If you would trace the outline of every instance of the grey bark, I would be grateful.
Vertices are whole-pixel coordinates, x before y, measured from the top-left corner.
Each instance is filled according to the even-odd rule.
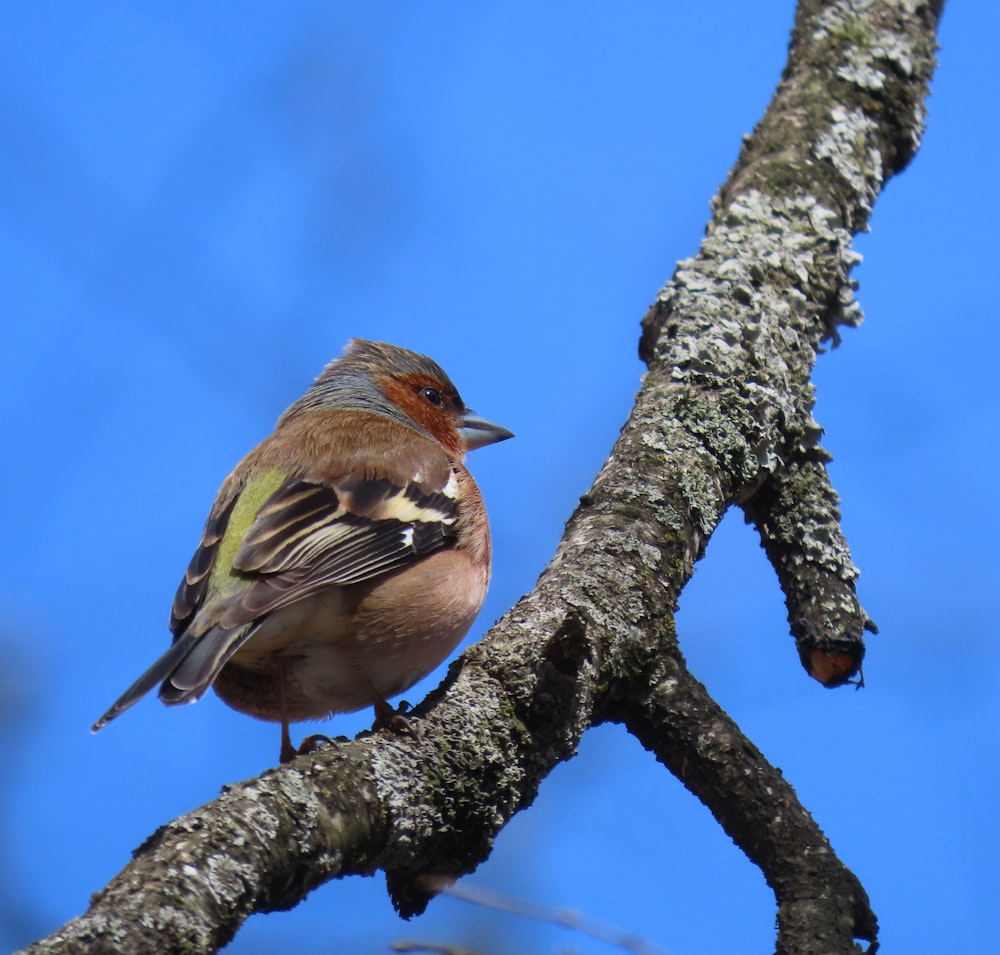
[[[644,319],[641,352],[649,368],[633,410],[604,468],[570,520],[556,554],[535,589],[451,667],[445,683],[417,708],[418,737],[382,732],[335,744],[224,792],[218,799],[156,831],[81,916],[27,950],[33,955],[160,952],[209,953],[227,942],[250,913],[290,908],[327,879],[384,870],[393,900],[403,915],[417,914],[443,885],[485,860],[497,833],[517,810],[529,805],[551,768],[572,754],[590,725],[619,721],[698,797],[761,870],[778,899],[778,953],[854,953],[856,938],[875,944],[878,926],[861,883],[841,862],[790,786],[687,671],[672,627],[675,602],[721,516],[736,503],[756,525],[785,590],[793,635],[806,668],[828,686],[850,679],[860,664],[868,619],[855,597],[855,577],[817,437],[810,373],[821,344],[861,318],[852,293],[852,235],[864,227],[885,180],[904,167],[919,146],[942,0],[801,0],[791,41],[788,62],[773,100],[715,201],[713,217],[697,257],[680,263]]]

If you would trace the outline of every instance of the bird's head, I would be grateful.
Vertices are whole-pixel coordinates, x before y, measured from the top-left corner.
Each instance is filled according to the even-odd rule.
[[[465,405],[455,386],[441,367],[428,357],[394,345],[352,338],[348,343],[343,354],[329,363],[303,397],[287,410],[282,421],[307,411],[332,409],[361,410],[383,414],[434,437],[454,458],[461,459],[468,451],[512,437],[512,432],[477,415]]]

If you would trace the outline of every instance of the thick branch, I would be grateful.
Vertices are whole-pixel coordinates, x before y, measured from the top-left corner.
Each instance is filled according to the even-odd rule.
[[[764,873],[777,898],[782,934],[778,951],[852,952],[855,938],[874,940],[878,928],[866,893],[856,876],[839,861],[814,819],[798,801],[793,789],[683,666],[673,659],[661,658],[653,693],[642,701],[627,697],[617,701],[608,714],[625,722],[627,729],[711,809],[723,828]],[[803,924],[808,926],[813,940],[807,944],[797,937]]]
[[[589,720],[590,701],[585,688],[595,682],[589,667],[578,627],[553,628],[554,636],[544,642],[509,616],[487,647],[475,647],[453,668],[445,685],[413,715],[418,737],[382,732],[331,745],[250,782],[231,787],[216,800],[162,828],[136,851],[133,861],[92,901],[88,912],[27,951],[38,953],[209,953],[226,944],[249,914],[291,908],[329,878],[385,870],[397,905],[405,916],[420,911],[444,883],[472,869],[489,854],[493,836],[518,809],[531,802],[541,780],[557,761],[570,755]],[[524,612],[538,625],[546,613],[524,601]]]

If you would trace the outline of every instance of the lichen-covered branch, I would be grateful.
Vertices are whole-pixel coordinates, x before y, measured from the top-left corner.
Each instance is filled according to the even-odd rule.
[[[783,468],[774,473],[743,505],[747,519],[757,527],[764,548],[777,573],[785,597],[790,625],[804,668],[825,686],[834,687],[847,682],[859,671],[864,652],[863,632],[878,632],[859,604],[856,591],[858,572],[852,563],[847,542],[839,523],[838,498],[828,479],[826,454],[818,446],[793,459]]]
[[[210,953],[227,943],[250,913],[290,909],[318,885],[334,877],[385,872],[396,905],[404,916],[419,912],[440,888],[487,857],[495,834],[517,810],[530,802],[552,765],[571,754],[592,710],[587,689],[596,683],[576,628],[545,627],[545,612],[525,608],[533,624],[550,633],[547,640],[510,617],[487,647],[476,647],[452,668],[446,684],[414,712],[415,735],[384,731],[331,745],[249,782],[230,787],[216,800],[158,830],[137,850],[131,863],[94,897],[87,912],[27,951],[76,955],[115,953]],[[523,653],[523,663],[510,664]]]
[[[696,794],[763,872],[778,900],[778,953],[853,953],[855,938],[874,940],[877,925],[859,881],[844,867],[790,786],[687,672],[672,626],[675,602],[727,507],[740,503],[762,531],[788,596],[793,629],[808,621],[810,647],[824,652],[859,643],[867,619],[854,596],[854,571],[843,538],[821,555],[787,523],[811,525],[814,540],[837,527],[836,502],[818,451],[810,374],[821,343],[860,319],[849,274],[857,259],[850,244],[887,177],[903,167],[919,144],[941,2],[914,0],[801,0],[784,75],[770,106],[717,199],[708,233],[696,257],[681,263],[644,320],[641,352],[650,366],[634,408],[604,468],[570,520],[555,557],[533,590],[453,666],[445,683],[414,712],[414,736],[383,732],[331,745],[243,785],[157,832],[80,917],[28,950],[32,953],[210,953],[226,942],[250,913],[291,907],[325,879],[384,869],[394,902],[403,914],[416,914],[447,881],[476,868],[511,815],[529,804],[552,766],[571,755],[585,729],[602,721],[620,721]]]
[[[934,63],[935,29],[944,2],[843,0],[801,0],[787,64],[775,96],[717,198],[707,236],[696,258],[682,262],[644,319],[642,356],[692,393],[689,415],[724,473],[731,473],[732,496],[757,527],[786,595],[790,621],[802,660],[811,674],[830,687],[846,682],[858,671],[863,655],[863,633],[874,628],[856,597],[857,572],[840,529],[836,494],[830,486],[823,453],[815,446],[822,431],[811,415],[814,397],[809,375],[822,341],[838,338],[838,325],[858,325],[861,319],[849,273],[860,258],[850,247],[853,234],[866,227],[876,197],[889,177],[902,169],[914,154],[924,127],[924,104]],[[719,414],[734,418],[759,458],[757,469],[734,457]],[[775,441],[760,424],[776,422],[781,435]]]

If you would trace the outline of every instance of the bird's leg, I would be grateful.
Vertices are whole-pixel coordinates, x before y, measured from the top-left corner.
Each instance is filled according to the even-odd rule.
[[[299,754],[297,749],[292,745],[287,722],[283,718],[282,725],[281,736],[280,763],[284,764],[289,762]]]
[[[281,719],[281,738],[280,763],[284,764],[289,762],[300,755],[305,755],[316,751],[320,743],[327,743],[331,742],[330,738],[321,734],[310,735],[303,740],[299,747],[294,746],[290,738],[287,698],[286,691],[286,661],[280,655],[277,659],[279,675],[279,695]]]
[[[373,693],[374,699],[373,705],[374,707],[375,721],[372,728],[386,728],[391,726],[397,714],[395,709],[384,699],[378,695]]]
[[[282,764],[288,763],[300,753],[293,745],[290,738],[286,689],[286,661],[280,655],[277,659],[280,702],[281,724],[281,746],[279,758]]]

